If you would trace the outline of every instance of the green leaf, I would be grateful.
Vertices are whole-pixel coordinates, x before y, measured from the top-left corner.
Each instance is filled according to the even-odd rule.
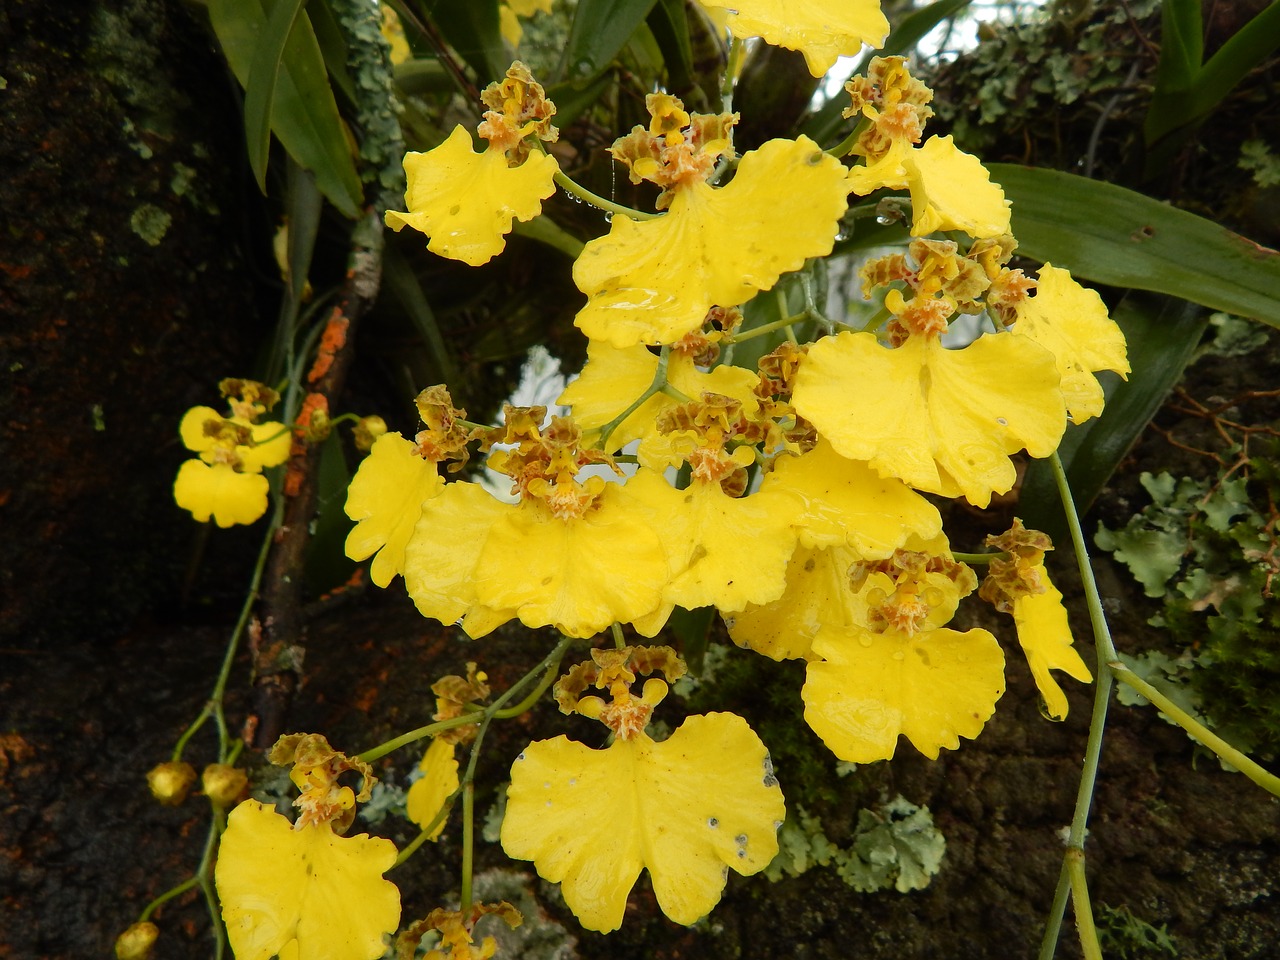
[[[504,77],[511,60],[500,32],[497,0],[440,0],[431,7],[431,18],[453,48],[474,70],[482,87],[495,80]]]
[[[357,218],[363,201],[363,191],[332,92],[319,46],[305,12],[299,14],[284,44],[269,101],[270,126],[292,158],[315,174],[319,189],[346,217]],[[266,91],[253,93],[249,84],[268,26],[268,18],[259,0],[209,0],[208,9],[215,34],[232,70],[248,95],[266,97]],[[273,14],[294,1],[288,0],[273,8]],[[269,61],[270,52],[261,55]]]
[[[673,92],[695,90],[696,80],[694,75],[693,54],[688,18],[683,0],[659,0],[654,5],[646,21],[659,46],[666,66],[668,85]]]
[[[1012,227],[1022,254],[1069,269],[1075,276],[1120,287],[1155,291],[1280,327],[1280,252],[1270,250],[1211,221],[1118,186],[1058,171],[1007,164],[988,164],[994,179],[1003,186],[1006,197],[1012,201]]]
[[[1077,509],[1084,514],[1161,405],[1191,359],[1208,323],[1208,312],[1175,298],[1135,292],[1126,295],[1111,312],[1125,334],[1132,371],[1128,381],[1111,379],[1102,416],[1068,428],[1058,451],[1068,478]],[[1067,528],[1049,463],[1033,460],[1025,476],[1020,495],[1020,512],[1027,526],[1047,532],[1059,544],[1067,540]]]
[[[562,63],[561,75],[579,80],[597,76],[606,70],[617,55],[648,16],[657,0],[579,0]]]
[[[672,630],[681,643],[681,652],[691,671],[695,676],[701,674],[709,640],[711,627],[715,619],[716,611],[714,607],[702,607],[691,611],[678,607],[673,610],[669,623]]]
[[[286,43],[305,4],[305,0],[278,0],[267,19],[265,29],[259,39],[251,64],[244,103],[244,119],[247,149],[251,167],[260,190],[267,193],[265,177],[270,143],[270,122],[276,87]]]
[[[1194,105],[1197,115],[1203,115],[1214,107],[1249,73],[1280,47],[1280,3],[1274,2],[1254,16],[1252,20],[1229,39],[1202,68],[1194,84]]]
[[[457,395],[463,395],[470,385],[462,378],[434,313],[416,274],[394,244],[389,244],[384,248],[383,281],[388,293],[400,302],[431,357],[435,381],[450,385]]]

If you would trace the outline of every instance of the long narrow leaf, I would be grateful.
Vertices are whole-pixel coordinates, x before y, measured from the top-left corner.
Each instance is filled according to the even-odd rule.
[[[1280,3],[1273,2],[1230,38],[1203,67],[1196,79],[1194,93],[1195,108],[1200,115],[1209,112],[1246,76],[1280,47]]]
[[[431,19],[453,48],[477,74],[480,88],[503,76],[511,61],[500,33],[497,0],[441,0],[431,6]]]
[[[655,0],[579,0],[576,10],[563,60],[562,76],[577,80],[596,76],[604,71],[646,18],[655,4]]]
[[[1167,293],[1198,304],[1280,327],[1280,252],[1263,247],[1211,221],[1117,186],[1058,171],[1005,164],[992,164],[988,166],[1012,203],[1012,227],[1022,253],[1069,269],[1077,276],[1109,285]]]
[[[244,104],[244,119],[247,149],[251,167],[260,190],[266,194],[266,173],[270,142],[270,122],[278,76],[286,43],[305,4],[305,0],[278,0],[266,21],[265,29],[259,39],[250,68]]]
[[[326,73],[323,57],[307,16],[303,11],[285,43],[270,112],[270,126],[292,158],[315,175],[319,189],[345,216],[357,218],[364,194]],[[256,53],[268,20],[260,0],[209,0],[208,12],[222,51],[239,83],[247,88]]]

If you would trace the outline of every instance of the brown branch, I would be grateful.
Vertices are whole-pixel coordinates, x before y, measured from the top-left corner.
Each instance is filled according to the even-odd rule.
[[[284,484],[285,507],[282,525],[268,561],[262,597],[262,638],[254,650],[254,711],[247,728],[255,730],[253,748],[270,747],[285,729],[285,717],[301,671],[306,642],[303,608],[303,562],[318,497],[318,469],[322,445],[306,440],[306,429],[318,411],[328,412],[338,399],[353,356],[353,334],[358,322],[376,300],[381,280],[383,231],[380,214],[372,210],[354,227],[346,279],[327,321],[315,359],[306,379],[307,396],[298,417]]]

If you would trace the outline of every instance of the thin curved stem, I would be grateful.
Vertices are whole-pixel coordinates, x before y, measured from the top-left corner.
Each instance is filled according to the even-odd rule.
[[[1234,767],[1253,782],[1274,795],[1280,796],[1280,778],[1266,770],[1246,755],[1206,728],[1165,696],[1156,688],[1131,671],[1123,662],[1117,659],[1108,664],[1118,680],[1133,688],[1200,743],[1215,753],[1220,759]]]
[[[557,169],[554,175],[555,182],[568,193],[593,206],[603,210],[612,215],[620,215],[628,217],[634,220],[651,220],[658,219],[662,214],[649,213],[636,210],[603,198],[579,184],[561,171]]]
[[[1091,567],[1081,525],[1061,461],[1056,452],[1049,459],[1069,526],[1078,566],[1084,586],[1097,652],[1097,679],[1089,732],[1073,816],[1068,836],[1065,868],[1069,872],[1074,869],[1073,861],[1079,859],[1079,880],[1071,883],[1083,948],[1088,956],[1090,948],[1097,950],[1096,934],[1090,920],[1087,927],[1081,919],[1080,893],[1078,888],[1083,886],[1084,850],[1088,818],[1096,782],[1113,679],[1108,663],[1115,658],[1113,645],[1102,607],[1101,599]],[[1048,920],[1040,956],[1044,960],[1054,955],[1066,898],[1055,896],[1052,912]],[[1086,933],[1092,933],[1092,944],[1086,942]]]
[[[670,356],[670,345],[664,345],[661,349],[652,382],[641,395],[621,413],[603,426],[600,430],[599,446],[604,450],[613,432],[634,413],[651,397],[662,391],[667,385],[667,373]]]

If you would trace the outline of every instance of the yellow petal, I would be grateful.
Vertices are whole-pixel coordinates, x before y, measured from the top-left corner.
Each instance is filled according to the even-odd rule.
[[[762,490],[784,489],[800,497],[806,505],[798,530],[800,543],[806,547],[853,546],[863,560],[886,559],[913,534],[927,540],[941,532],[941,518],[935,506],[897,479],[881,477],[865,463],[840,456],[825,439],[820,439],[814,449],[799,457],[780,457],[762,485]]]
[[[1105,369],[1127,375],[1130,369],[1123,332],[1109,316],[1106,308],[1098,294],[1079,285],[1068,272],[1046,263],[1040,270],[1035,295],[1021,302],[1016,309],[1017,320],[1012,329],[1015,335],[1027,336],[1050,351],[1055,357],[1062,380],[1061,388],[1072,420],[1077,423],[1100,414],[1103,407],[1103,391],[1093,372]]]
[[[237,524],[251,524],[260,518],[267,510],[269,482],[260,474],[239,473],[226,464],[209,465],[194,458],[183,463],[174,484],[174,497],[179,507],[189,511],[197,521],[206,522],[212,517],[219,527],[227,528]]]
[[[812,652],[825,659],[808,664],[806,682],[802,690],[806,721],[839,758],[859,764],[893,757],[899,735],[905,735],[920,752],[935,760],[941,748],[956,749],[960,737],[976,738],[1005,688],[1003,652],[993,636],[980,628],[961,633],[949,629],[931,630],[908,637],[895,631],[877,635],[855,628],[824,628],[814,640]]]
[[[277,466],[285,462],[289,457],[293,440],[291,431],[280,422],[263,422],[249,425],[254,442],[254,446],[238,445],[236,449],[246,472],[259,472],[265,468]]]
[[[1049,671],[1061,670],[1080,682],[1092,681],[1092,674],[1075,648],[1061,594],[1040,565],[1041,578],[1046,587],[1045,593],[1015,598],[1013,610],[1019,641],[1050,716],[1056,719],[1066,718],[1068,707],[1067,698]]]
[[[295,830],[289,820],[258,801],[248,800],[233,809],[221,841],[215,877],[228,937],[237,960],[267,960],[276,955],[304,960],[374,960],[385,953],[384,935],[393,932],[399,924],[400,900],[396,886],[381,877],[396,859],[396,849],[390,841],[363,836],[337,837],[327,823]]]
[[[639,343],[672,343],[701,325],[710,306],[734,306],[773,286],[781,274],[799,269],[807,259],[831,253],[849,188],[843,166],[807,137],[795,141],[774,140],[743,156],[734,180],[719,190],[699,181],[678,190],[666,215],[640,223],[622,215],[614,216],[610,233],[587,244],[574,267],[574,280],[590,300],[574,321],[589,338],[609,341],[620,349]]]
[[[180,425],[180,436],[187,449],[197,452],[202,452],[212,449],[215,444],[214,438],[204,433],[204,425],[208,420],[221,421],[225,418],[214,409],[206,406],[196,406],[188,410],[184,415]]]
[[[904,161],[913,148],[906,140],[894,140],[885,154],[875,162],[855,165],[849,169],[848,179],[851,190],[860,196],[864,196],[880,188],[903,189],[908,186],[908,176]]]
[[[620,484],[607,484],[595,507],[577,519],[558,520],[540,500],[530,500],[505,510],[492,526],[475,569],[476,597],[481,604],[497,610],[512,610],[527,627],[553,626],[570,637],[591,637],[616,622],[626,622],[649,613],[659,602],[669,567],[662,543],[642,514],[634,509]]]
[[[778,599],[766,604],[749,606],[739,613],[725,615],[725,623],[734,642],[776,660],[809,657],[813,640],[823,626],[851,626],[856,622],[853,609],[854,597],[848,587],[848,570],[861,557],[846,546],[822,550],[801,548],[796,550],[787,568],[785,590]]]
[[[499,20],[499,30],[504,40],[513,48],[518,47],[524,31],[515,12],[507,3],[500,3],[498,8]]]
[[[478,267],[502,251],[513,220],[529,221],[541,213],[541,201],[554,193],[555,160],[549,155],[534,151],[520,167],[509,167],[503,153],[492,151],[473,152],[471,136],[460,124],[441,145],[426,153],[409,152],[403,161],[408,179],[406,198],[407,212],[386,211],[386,225],[397,231],[407,225],[430,236],[428,249],[440,255]]]
[[[741,39],[760,37],[770,44],[802,52],[813,77],[823,77],[840,56],[856,56],[865,44],[879,49],[889,33],[889,24],[881,9],[880,0],[811,0],[803,4],[781,0],[699,0],[704,7],[732,10],[727,24],[733,35]]]
[[[404,571],[406,548],[422,512],[422,504],[439,494],[444,486],[436,466],[419,455],[415,444],[396,433],[386,433],[375,441],[369,455],[361,464],[350,484],[345,505],[346,515],[357,522],[346,538],[345,555],[355,560],[362,560],[376,553],[370,568],[370,577],[377,586],[386,587],[394,577]]]
[[[803,507],[797,497],[780,490],[760,491],[745,497],[731,499],[718,485],[696,482],[681,493],[683,502],[679,512],[670,516],[661,532],[673,561],[673,576],[663,595],[665,600],[688,609],[711,605],[725,612],[742,610],[748,604],[762,604],[777,599],[784,590],[787,564],[794,550],[797,536],[794,528]]]
[[[913,236],[923,236],[940,231],[962,231],[975,238],[997,237],[1011,232],[1009,206],[999,185],[991,182],[989,173],[977,158],[957,149],[951,136],[930,138],[922,146],[907,153],[903,160],[911,195],[914,217],[912,232]]]
[[[1017,474],[1008,456],[1024,446],[1033,457],[1045,457],[1055,450],[1065,428],[1066,413],[1054,357],[1028,340],[1005,334],[983,336],[962,350],[947,350],[935,339],[911,337],[898,349],[886,349],[869,333],[845,333],[815,342],[796,376],[793,405],[843,457],[866,461],[881,474],[897,477],[917,489],[946,495],[952,482],[972,504],[986,507],[992,493],[1011,490]]]
[[[747,876],[764,868],[777,853],[776,830],[785,816],[785,805],[764,746],[741,718],[731,713],[689,717],[668,740],[657,744],[644,734],[597,751],[562,737],[530,744],[513,766],[501,836],[503,848],[512,858],[533,861],[541,878],[561,883],[565,900],[585,928],[607,933],[620,927],[629,892],[642,869],[648,868],[658,902],[665,914],[677,923],[691,924],[709,912],[720,899],[728,867]]]
[[[405,549],[403,574],[406,588],[421,614],[452,625],[478,605],[474,581],[474,571],[491,527],[509,506],[497,500],[478,484],[459,481],[447,484],[441,493],[423,504],[421,516]]]
[[[420,764],[422,776],[411,785],[406,796],[406,812],[410,820],[425,830],[437,816],[448,798],[459,786],[458,765],[453,744],[442,739],[433,739]],[[438,839],[444,828],[446,820],[442,819],[429,836],[432,841]]]

